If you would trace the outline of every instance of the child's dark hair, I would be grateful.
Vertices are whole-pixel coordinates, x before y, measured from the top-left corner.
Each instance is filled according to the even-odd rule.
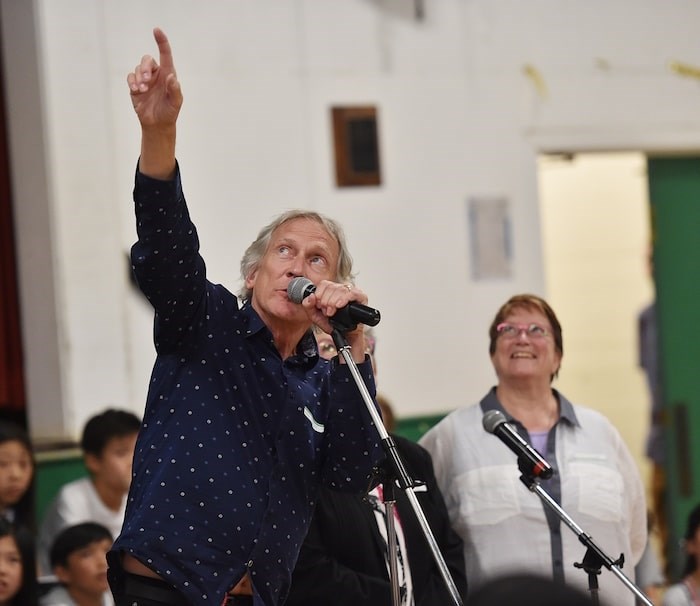
[[[29,436],[25,429],[12,421],[0,420],[0,444],[7,442],[18,442],[23,445],[29,454],[33,469],[31,481],[27,489],[20,499],[12,508],[15,517],[13,521],[19,526],[24,526],[33,532],[34,528],[34,487],[35,481],[34,474],[36,467],[33,445]]]
[[[700,526],[700,505],[697,505],[690,513],[687,520],[687,525],[684,537],[686,541],[692,540]],[[697,568],[698,564],[694,555],[688,554],[686,559],[685,568],[683,574],[684,577],[694,572]]]
[[[113,537],[108,529],[99,523],[91,522],[86,522],[66,527],[58,534],[52,544],[50,551],[50,563],[52,568],[58,566],[67,567],[69,556],[76,551],[96,542],[106,539],[112,542]]]
[[[13,538],[17,546],[19,552],[22,565],[22,582],[21,587],[17,594],[9,601],[9,606],[38,606],[38,590],[36,578],[36,570],[35,549],[33,535],[28,529],[21,526],[15,526],[0,516],[0,538],[8,536]]]
[[[87,422],[82,433],[81,446],[84,453],[100,457],[109,439],[131,435],[139,431],[141,423],[139,417],[129,411],[114,409],[108,409],[103,412],[92,417]]]

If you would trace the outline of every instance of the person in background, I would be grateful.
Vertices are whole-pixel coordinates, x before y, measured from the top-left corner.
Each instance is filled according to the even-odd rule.
[[[489,352],[498,382],[477,405],[469,405],[452,412],[423,436],[419,442],[432,454],[438,484],[443,492],[453,527],[463,539],[470,591],[497,575],[528,571],[587,590],[589,575],[573,566],[584,558],[585,548],[559,517],[522,483],[517,457],[499,438],[483,429],[482,418],[487,411],[499,410],[514,429],[546,459],[555,471],[550,479],[540,481],[542,487],[613,560],[624,554],[624,571],[632,580],[634,565],[639,561],[646,542],[646,511],[644,490],[637,467],[619,433],[609,421],[597,411],[574,404],[550,385],[559,372],[563,354],[562,328],[549,303],[532,294],[515,295],[499,308],[489,328]],[[599,578],[601,599],[614,606],[634,605],[634,594],[605,568]]]
[[[20,426],[8,421],[0,421],[0,517],[16,525],[25,527],[33,532],[35,527],[34,520],[34,488],[35,462],[32,443],[26,431]]]
[[[0,606],[38,606],[38,588],[36,578],[36,568],[33,536],[27,528],[13,525],[4,518],[0,518]]]
[[[637,320],[638,352],[638,363],[645,375],[649,398],[649,422],[645,446],[645,454],[651,465],[650,490],[654,526],[661,548],[662,569],[668,574],[668,562],[664,552],[669,546],[669,533],[666,506],[665,435],[665,411],[662,364],[660,349],[660,343],[658,309],[656,301],[652,300],[640,310]],[[650,244],[646,256],[648,274],[653,282],[655,276],[654,247]]]
[[[391,604],[386,522],[381,483],[366,495],[347,496],[325,489],[320,492],[309,532],[302,546],[294,572],[287,606],[350,606]],[[453,602],[410,504],[403,490],[395,488],[397,522],[396,527],[401,604],[420,606],[446,606]],[[426,517],[457,588],[462,597],[466,596],[466,581],[462,541],[451,528],[444,501],[435,481],[430,455],[417,444],[392,433],[399,453],[412,477],[423,482],[415,494]],[[331,359],[337,354],[332,339],[327,333],[317,330],[315,334],[321,354]],[[377,399],[387,431],[394,431],[394,414],[388,399],[378,394]],[[367,352],[375,360],[373,334]]]
[[[103,525],[92,522],[84,522],[63,528],[55,538],[50,551],[50,560],[53,571],[60,584],[39,599],[41,606],[111,606],[113,602],[109,591],[106,555],[112,544],[113,538],[109,530]]]
[[[105,526],[115,537],[119,532],[123,522],[127,495],[131,480],[132,460],[141,420],[134,414],[126,410],[108,409],[91,417],[84,426],[81,439],[81,446],[85,466],[89,475],[65,484],[47,508],[40,528],[39,539],[39,561],[41,573],[48,575],[51,571],[49,552],[54,539],[60,530],[68,526],[87,521],[97,522]]]
[[[482,585],[467,601],[466,606],[591,606],[592,602],[591,597],[585,593],[570,586],[557,583],[550,578],[538,575],[528,574],[511,574],[494,578]],[[606,606],[606,601],[600,601],[601,606]]]
[[[209,279],[185,199],[175,154],[176,124],[183,98],[167,37],[158,27],[154,31],[160,59],[145,54],[127,78],[132,103],[141,127],[141,148],[134,193],[138,240],[130,252],[137,283],[155,309],[154,337],[157,355],[134,459],[134,470],[122,532],[108,555],[110,584],[118,606],[137,604],[219,604],[230,594],[229,603],[273,606],[285,602],[296,557],[309,525],[320,484],[354,493],[366,489],[381,451],[371,419],[346,364],[320,360],[311,329],[313,323],[330,332],[332,316],[352,301],[365,304],[368,296],[352,282],[352,263],[340,224],[310,210],[286,211],[261,230],[242,258],[240,298]],[[361,328],[345,333],[368,390],[374,395],[374,382]],[[289,299],[286,289],[295,277],[309,278],[317,289],[298,305]],[[229,190],[221,204],[236,204],[240,215],[247,213],[249,201],[233,199]]]
[[[645,454],[651,464],[650,485],[651,504],[648,513],[648,541],[639,564],[636,568],[637,584],[655,604],[660,603],[663,588],[667,583],[668,562],[665,555],[669,540],[666,507],[666,475],[664,463],[665,459],[664,414],[663,391],[656,302],[652,301],[639,312],[637,320],[638,350],[638,362],[645,375],[650,402],[649,411],[649,422],[645,446]],[[649,274],[654,279],[653,247],[650,246],[647,258]],[[659,551],[653,538],[658,538]]]
[[[643,308],[638,317],[639,365],[645,373],[650,401],[649,427],[646,440],[645,453],[651,464],[651,504],[660,543],[666,549],[669,540],[666,507],[665,441],[664,436],[664,411],[662,377],[659,353],[657,310],[656,303],[653,302]]]
[[[666,583],[666,579],[661,564],[650,539],[654,526],[654,517],[653,513],[650,509],[647,514],[648,523],[647,528],[649,537],[642,555],[635,568],[635,583],[649,599],[653,604],[657,605],[661,604],[661,599]]]
[[[684,536],[684,545],[686,553],[686,561],[681,580],[671,586],[665,591],[662,602],[662,606],[697,606],[700,602],[700,505],[696,505],[688,515],[686,530]]]

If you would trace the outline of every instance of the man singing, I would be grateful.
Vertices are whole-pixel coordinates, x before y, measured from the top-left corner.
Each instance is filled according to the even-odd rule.
[[[134,190],[138,240],[132,249],[132,264],[140,287],[155,309],[155,345],[157,354],[133,465],[133,476],[123,528],[109,555],[110,582],[117,606],[220,604],[230,592],[230,603],[275,606],[284,602],[296,556],[307,530],[319,485],[356,492],[367,489],[374,462],[380,457],[379,437],[346,365],[319,359],[311,325],[330,331],[329,317],[352,301],[367,303],[367,295],[351,284],[352,263],[340,225],[316,212],[290,211],[261,230],[240,261],[244,286],[239,297],[207,279],[196,231],[185,204],[175,152],[176,124],[183,98],[167,36],[157,27],[154,31],[160,60],[146,54],[127,78],[133,105],[141,126],[141,150]],[[373,396],[374,382],[361,326],[345,334],[353,356]],[[316,284],[316,290],[299,305],[287,299],[288,282],[302,275]]]

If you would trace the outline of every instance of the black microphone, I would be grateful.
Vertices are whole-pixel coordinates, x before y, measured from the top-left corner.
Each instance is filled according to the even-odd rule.
[[[369,326],[374,326],[378,324],[380,320],[380,312],[375,309],[353,301],[338,309],[331,319],[344,325],[355,325],[359,323]],[[301,303],[304,298],[315,292],[316,287],[308,278],[302,277],[296,277],[289,282],[287,289],[288,299],[297,304]]]
[[[529,443],[525,441],[506,419],[505,415],[500,410],[489,410],[484,415],[482,421],[484,429],[500,438],[518,457],[518,462],[521,470],[524,474],[544,479],[550,478],[553,473],[552,468],[542,456]]]

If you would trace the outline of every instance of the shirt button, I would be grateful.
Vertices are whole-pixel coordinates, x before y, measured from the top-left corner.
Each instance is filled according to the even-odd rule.
[[[252,559],[250,559],[247,563],[247,567],[249,568],[253,568],[252,567],[254,563]]]

